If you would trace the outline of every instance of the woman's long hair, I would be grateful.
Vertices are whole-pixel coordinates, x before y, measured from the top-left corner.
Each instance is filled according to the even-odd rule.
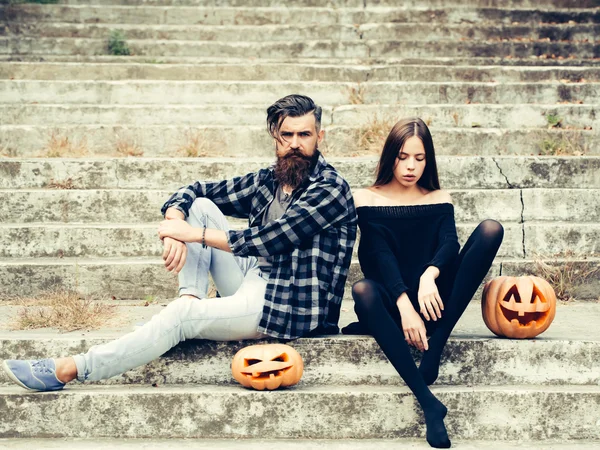
[[[396,123],[390,132],[385,142],[377,168],[376,182],[372,186],[381,186],[390,182],[393,178],[393,172],[397,162],[396,160],[407,139],[414,136],[418,137],[422,141],[425,151],[425,159],[426,163],[424,171],[421,177],[417,182],[418,185],[430,191],[440,189],[440,186],[437,169],[434,146],[430,132],[426,124],[419,118],[405,118]]]

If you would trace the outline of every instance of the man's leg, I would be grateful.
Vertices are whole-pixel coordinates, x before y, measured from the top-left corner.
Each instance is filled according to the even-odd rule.
[[[86,354],[55,360],[45,360],[33,362],[19,361],[6,361],[4,367],[14,381],[23,386],[39,390],[61,389],[64,382],[69,382],[76,377],[80,380],[97,380],[110,377],[153,360],[183,340],[193,338],[228,340],[260,338],[256,331],[264,303],[264,289],[266,282],[259,276],[256,259],[235,257],[230,253],[210,248],[205,249],[199,244],[188,244],[188,258],[180,276],[180,293],[183,297],[173,302],[159,314],[141,328],[113,342],[93,347]],[[216,205],[207,199],[197,199],[191,208],[188,222],[193,226],[209,226],[224,230],[228,229],[227,221]],[[207,295],[209,269],[221,295],[225,298],[203,300],[201,305],[196,304]],[[252,275],[247,282],[254,287],[251,294],[243,290],[238,297],[234,295],[245,281],[245,274]],[[227,325],[229,319],[237,324],[234,329]],[[196,326],[187,322],[190,317],[194,318]],[[242,325],[252,323],[250,329]],[[256,289],[257,282],[264,287]],[[252,318],[258,313],[258,321]],[[181,316],[187,319],[181,323]],[[45,381],[38,383],[38,377]],[[231,317],[232,311],[237,314]]]
[[[226,341],[230,340],[257,339],[264,336],[256,331],[263,312],[266,281],[260,277],[258,270],[254,269],[247,274],[237,292],[230,297],[198,299],[190,296],[185,296],[173,301],[160,313],[156,315],[146,324],[135,331],[112,342],[92,347],[86,354],[74,356],[77,367],[77,379],[81,381],[95,381],[111,377],[152,361],[179,343],[189,339],[205,339]]]
[[[235,257],[230,253],[209,247],[205,249],[200,243],[187,243],[188,253],[186,262],[179,275],[179,295],[190,295],[200,298],[206,298],[208,290],[209,282],[208,274],[210,273],[221,296],[224,297],[233,295],[241,285],[245,275],[249,270],[257,265],[257,261],[255,257],[245,258]],[[224,231],[228,231],[230,228],[226,218],[212,201],[202,198],[195,200],[189,211],[189,215],[187,221],[191,226],[199,228],[207,227]]]

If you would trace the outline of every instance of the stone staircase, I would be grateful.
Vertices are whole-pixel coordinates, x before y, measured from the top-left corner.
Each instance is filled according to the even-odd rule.
[[[536,260],[563,268],[578,302],[561,308],[546,338],[526,341],[495,340],[482,326],[476,301],[446,351],[446,366],[435,391],[451,410],[447,423],[452,437],[461,440],[541,440],[545,443],[600,440],[599,424],[600,334],[568,331],[567,326],[600,318],[600,275],[576,276],[600,266],[600,125],[597,108],[600,97],[600,5],[597,0],[427,0],[423,1],[361,0],[298,0],[285,5],[271,0],[80,0],[0,5],[0,158],[0,196],[5,212],[0,218],[0,306],[13,296],[39,296],[55,285],[133,306],[146,297],[173,298],[177,280],[163,269],[156,229],[161,204],[177,187],[199,179],[224,179],[268,165],[274,158],[273,144],[265,129],[265,110],[274,100],[291,93],[307,94],[324,107],[325,156],[355,188],[370,185],[382,140],[396,119],[414,114],[429,123],[436,147],[442,186],[453,194],[461,243],[482,219],[493,218],[503,222],[506,237],[488,277],[537,273]],[[307,364],[306,380],[296,389],[269,394],[246,391],[231,385],[228,362],[241,343],[184,344],[147,367],[98,385],[54,394],[31,395],[0,380],[1,437],[72,437],[324,439],[410,438],[423,435],[423,421],[412,399],[371,338],[343,336],[294,342]],[[0,358],[72,354],[120,333],[80,334],[5,332],[0,320]],[[129,56],[109,55],[108,40],[118,29]],[[352,265],[348,285],[362,277],[356,259]],[[352,302],[346,299],[344,320],[352,321]],[[67,413],[61,426],[48,418]],[[558,365],[560,375],[543,376]]]

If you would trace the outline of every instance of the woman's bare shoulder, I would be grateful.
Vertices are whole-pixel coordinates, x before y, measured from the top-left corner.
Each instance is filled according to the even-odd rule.
[[[452,204],[452,200],[451,196],[448,191],[440,189],[433,191],[429,194],[428,195],[431,204],[432,203],[448,203]]]
[[[372,192],[366,188],[362,188],[364,189],[359,189],[353,192],[354,203],[356,208],[363,206],[370,206],[372,203]]]

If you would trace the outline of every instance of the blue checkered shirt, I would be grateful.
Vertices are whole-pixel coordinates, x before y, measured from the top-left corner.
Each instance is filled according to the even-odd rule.
[[[249,219],[249,229],[228,232],[228,243],[234,255],[245,257],[271,256],[273,264],[265,295],[265,304],[258,331],[282,339],[293,339],[313,333],[337,333],[340,309],[356,236],[357,216],[349,185],[321,155],[306,183],[294,192],[292,202],[283,217],[261,226],[261,216],[274,197],[276,186],[272,167],[229,180],[217,182],[198,182],[177,191],[162,207],[163,215],[169,207],[175,207],[187,217],[189,209],[196,197],[204,197],[213,201],[225,215]]]

